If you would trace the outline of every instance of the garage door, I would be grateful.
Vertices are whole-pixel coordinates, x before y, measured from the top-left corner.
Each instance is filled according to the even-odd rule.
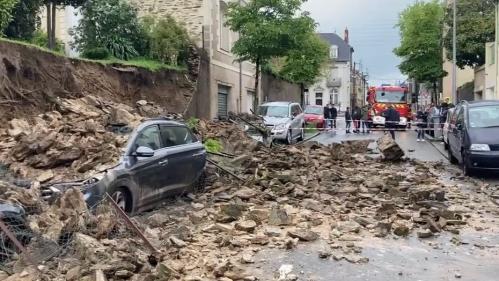
[[[217,116],[222,119],[223,119],[227,118],[228,114],[228,96],[230,91],[230,87],[224,86],[219,85],[218,90],[218,112]]]

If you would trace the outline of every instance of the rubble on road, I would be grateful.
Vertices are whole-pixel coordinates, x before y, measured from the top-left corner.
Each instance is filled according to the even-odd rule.
[[[115,165],[127,140],[127,135],[146,117],[167,116],[159,107],[146,101],[142,101],[133,108],[124,104],[103,101],[90,95],[81,98],[73,99],[56,99],[54,109],[31,118],[11,119],[5,128],[0,127],[0,163],[9,165],[11,171],[23,178],[35,179],[40,182],[65,180],[79,178],[105,170]],[[172,118],[179,118],[179,115],[171,115]]]
[[[382,137],[377,140],[378,147],[381,152],[386,160],[393,161],[399,160],[404,156],[404,152],[403,151],[393,138],[387,133]]]
[[[467,197],[455,186],[442,183],[429,163],[414,161],[389,162],[366,157],[369,141],[349,142],[328,146],[312,143],[268,149],[246,135],[238,123],[200,120],[197,130],[203,137],[224,140],[223,164],[237,174],[241,181],[210,168],[211,179],[204,193],[188,196],[187,200],[132,218],[139,228],[160,253],[152,253],[137,236],[116,215],[112,208],[103,203],[93,212],[88,211],[77,189],[72,189],[51,205],[40,200],[36,183],[24,189],[0,181],[0,199],[34,209],[28,213],[29,228],[39,237],[59,244],[62,238],[66,250],[44,263],[45,269],[35,273],[49,280],[69,280],[79,276],[80,280],[139,280],[256,280],[247,269],[251,264],[256,263],[255,254],[268,248],[291,250],[302,244],[324,241],[330,246],[320,251],[317,258],[347,261],[353,263],[364,263],[369,261],[362,253],[359,241],[368,238],[400,237],[416,236],[422,239],[432,237],[440,232],[449,231],[453,233],[466,226],[469,209],[464,207]],[[51,159],[50,149],[61,144],[79,122],[70,123],[62,116],[57,122],[65,124],[52,144],[21,142],[33,154],[25,157],[21,164],[28,165],[34,156]],[[100,110],[87,110],[88,101],[82,101],[86,106],[67,114],[75,118],[112,116],[112,124],[132,124],[139,115],[128,114],[120,107],[106,115]],[[70,144],[85,152],[71,163],[71,170],[83,163],[91,165],[106,165],[97,156],[95,162],[89,161],[85,145],[74,139]],[[19,120],[12,125],[10,138],[28,139],[27,130],[37,131]],[[281,280],[297,280],[290,267],[282,265],[277,278]],[[99,129],[91,134],[87,131],[78,136],[101,138],[111,133]],[[380,141],[386,159],[401,159],[386,155],[397,148],[384,146],[386,141]],[[56,174],[59,167],[54,167],[51,172],[37,175],[39,179],[46,180]],[[114,141],[112,151],[119,148]],[[13,259],[13,265],[21,261]]]

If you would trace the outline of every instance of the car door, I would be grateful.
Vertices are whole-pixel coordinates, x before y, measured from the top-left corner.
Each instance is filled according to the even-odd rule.
[[[206,159],[206,153],[203,145],[195,137],[187,127],[174,125],[161,125],[160,128],[162,138],[164,143],[166,144],[168,156],[168,173],[172,175],[172,179],[167,187],[164,188],[163,195],[166,196],[178,193],[184,191],[186,188],[191,186],[198,177],[204,167]]]
[[[153,203],[160,198],[158,192],[168,179],[168,175],[163,172],[166,159],[166,153],[161,142],[159,127],[158,125],[152,125],[145,128],[137,134],[132,147],[135,150],[142,146],[150,148],[154,151],[154,155],[151,157],[134,157],[130,170],[130,176],[132,180],[140,189],[139,193],[140,195],[139,205],[147,205]]]
[[[290,128],[291,128],[292,133],[292,137],[295,138],[299,136],[300,135],[301,125],[300,117],[302,112],[301,111],[300,106],[297,104],[292,104],[291,107],[291,115],[292,119]]]
[[[465,107],[461,106],[457,108],[453,117],[453,123],[451,126],[451,132],[449,135],[449,142],[450,148],[454,157],[461,160],[461,150],[463,138],[464,126],[464,108]]]

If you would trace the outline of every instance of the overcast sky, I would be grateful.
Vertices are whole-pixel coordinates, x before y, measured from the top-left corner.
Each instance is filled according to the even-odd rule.
[[[399,13],[416,0],[308,0],[303,9],[310,12],[312,16],[319,24],[319,32],[335,32],[343,37],[345,27],[348,27],[350,34],[350,44],[355,48],[354,61],[362,63],[362,67],[364,71],[368,70],[371,84],[377,85],[383,82],[394,84],[398,80],[405,80],[404,76],[400,73],[397,67],[400,61],[393,53],[393,49],[399,45],[399,32],[395,25],[397,24]]]

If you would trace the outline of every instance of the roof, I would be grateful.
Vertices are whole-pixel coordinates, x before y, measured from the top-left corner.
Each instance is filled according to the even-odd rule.
[[[343,40],[338,34],[334,33],[319,33],[318,35],[327,42],[331,46],[336,45],[334,46],[338,46],[338,57],[335,61],[342,62],[347,62],[351,61],[351,56],[354,51],[353,47],[352,47]]]

